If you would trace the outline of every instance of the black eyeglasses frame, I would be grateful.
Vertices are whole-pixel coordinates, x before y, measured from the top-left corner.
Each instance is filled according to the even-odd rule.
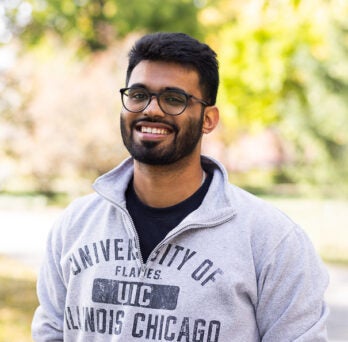
[[[181,114],[185,111],[189,104],[189,99],[193,99],[202,104],[204,110],[204,106],[205,107],[211,106],[207,102],[194,96],[194,95],[185,92],[185,91],[177,89],[169,90],[165,90],[157,93],[148,91],[146,88],[138,87],[126,87],[120,89],[122,105],[128,111],[134,113],[139,113],[143,111],[148,107],[151,102],[153,97],[155,96],[157,100],[157,102],[160,108],[165,114],[173,116],[177,116]],[[185,106],[184,107],[179,113],[173,114],[169,113],[163,109],[161,105],[161,101],[159,99],[162,94],[169,91],[177,93],[185,96],[186,100]],[[132,89],[140,89],[148,93],[149,96],[147,104],[140,109],[136,111],[128,109],[124,102],[124,96],[128,96],[125,92]]]

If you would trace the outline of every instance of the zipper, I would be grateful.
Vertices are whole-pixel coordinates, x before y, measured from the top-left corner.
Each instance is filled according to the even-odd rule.
[[[137,232],[132,218],[126,209],[119,204],[115,202],[108,196],[106,196],[101,193],[96,189],[95,190],[101,197],[105,199],[110,203],[117,209],[119,209],[124,216],[129,220],[131,227],[130,232],[135,241],[136,247],[137,248],[139,257],[141,272],[145,272],[146,266],[144,262],[142,254],[141,255],[140,242],[139,237]],[[129,225],[125,224],[125,229],[128,230],[128,234],[129,232]],[[138,261],[136,258],[136,262]]]
[[[135,240],[137,250],[138,250],[139,259],[140,263],[141,271],[144,272],[146,268],[146,265],[143,258],[140,247],[140,242],[139,237],[132,218],[128,212],[128,211],[117,205],[122,211],[124,215],[128,218],[131,225],[131,233],[132,233]],[[127,224],[126,227],[128,226]]]

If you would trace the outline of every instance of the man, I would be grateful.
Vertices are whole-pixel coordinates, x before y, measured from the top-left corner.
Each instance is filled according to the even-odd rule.
[[[218,85],[218,66],[215,53],[207,46],[184,34],[176,33],[157,33],[142,37],[130,52],[125,89],[121,89],[123,108],[121,114],[121,130],[124,143],[132,157],[113,170],[99,178],[94,185],[96,193],[77,200],[68,208],[50,232],[46,255],[38,281],[38,295],[40,303],[33,320],[33,336],[35,341],[225,341],[327,341],[325,324],[328,313],[322,299],[328,282],[327,274],[304,232],[284,214],[248,193],[228,183],[226,171],[218,162],[201,155],[202,136],[212,131],[218,123],[219,113],[215,104]]]

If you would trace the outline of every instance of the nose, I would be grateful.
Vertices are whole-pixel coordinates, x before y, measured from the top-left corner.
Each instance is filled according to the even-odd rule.
[[[158,101],[159,101],[157,97],[154,95],[152,95],[150,101],[150,102],[143,112],[145,114],[143,115],[155,117],[158,116],[165,116],[165,114],[160,107]]]

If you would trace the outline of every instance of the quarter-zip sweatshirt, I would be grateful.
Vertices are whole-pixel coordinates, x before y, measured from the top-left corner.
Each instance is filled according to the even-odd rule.
[[[37,291],[40,304],[35,313],[32,325],[34,341],[120,341],[124,342],[135,341],[244,342],[326,341],[326,322],[328,310],[322,299],[328,284],[327,272],[304,231],[283,213],[264,201],[229,183],[226,171],[223,166],[213,159],[202,156],[203,168],[214,174],[211,185],[200,207],[191,213],[156,246],[145,264],[140,252],[137,233],[126,207],[125,192],[133,173],[133,160],[129,159],[96,180],[94,184],[95,193],[75,200],[66,210],[50,231],[45,256],[38,279]]]

